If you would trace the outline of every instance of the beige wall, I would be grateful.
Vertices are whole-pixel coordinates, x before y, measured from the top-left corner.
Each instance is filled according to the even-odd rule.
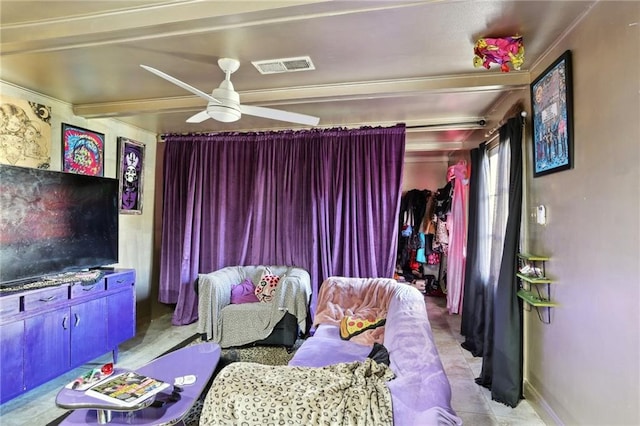
[[[447,159],[443,158],[438,160],[429,160],[417,158],[405,160],[403,175],[402,191],[405,192],[412,189],[427,189],[433,192],[442,187],[446,184]]]
[[[531,175],[531,140],[528,134],[526,146],[528,206],[545,205],[549,214],[546,227],[527,221],[525,243],[532,252],[551,255],[546,272],[558,282],[552,285],[552,298],[561,305],[551,310],[551,325],[541,324],[534,311],[525,314],[525,391],[548,421],[569,425],[640,425],[640,246],[640,108],[640,1],[619,2],[606,1],[595,4],[594,9],[532,70],[532,80],[568,48],[573,54],[574,119],[574,169],[533,179]]]
[[[93,130],[105,134],[105,177],[117,178],[117,137],[122,136],[144,143],[146,147],[143,186],[143,210],[141,215],[121,214],[119,218],[119,257],[120,263],[115,266],[134,268],[137,274],[136,296],[137,300],[138,318],[150,316],[152,303],[151,294],[152,254],[152,232],[155,189],[154,183],[155,178],[156,138],[154,134],[111,119],[100,119],[88,120],[74,115],[70,105],[59,101],[0,81],[0,94],[36,102],[52,107],[51,152],[51,170],[61,170],[61,123],[64,122]]]

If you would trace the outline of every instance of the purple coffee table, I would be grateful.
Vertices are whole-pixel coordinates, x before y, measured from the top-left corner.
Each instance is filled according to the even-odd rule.
[[[59,392],[56,398],[57,406],[74,411],[62,421],[61,425],[89,425],[96,424],[125,425],[176,424],[182,420],[200,396],[204,388],[212,376],[220,357],[221,350],[218,344],[212,343],[202,343],[179,349],[156,359],[146,365],[134,371],[173,384],[175,378],[190,375],[197,376],[194,384],[181,386],[182,390],[179,401],[168,403],[159,408],[149,406],[155,398],[153,397],[135,407],[120,407],[86,395],[84,391],[80,391],[64,388]],[[163,392],[171,392],[171,387]],[[123,369],[115,369],[116,373]]]

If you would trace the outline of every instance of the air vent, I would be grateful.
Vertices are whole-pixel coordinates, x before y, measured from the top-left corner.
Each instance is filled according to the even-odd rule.
[[[277,59],[258,61],[252,61],[252,63],[258,70],[262,74],[268,74],[314,70],[315,68],[309,56],[304,57],[298,57]]]

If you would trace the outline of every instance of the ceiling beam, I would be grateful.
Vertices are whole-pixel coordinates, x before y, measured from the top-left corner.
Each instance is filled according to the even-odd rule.
[[[243,104],[266,106],[342,101],[375,97],[388,97],[416,95],[431,92],[437,93],[458,92],[485,92],[502,90],[506,88],[515,89],[529,88],[529,72],[513,72],[511,73],[489,73],[452,76],[357,82],[287,88],[244,91],[239,92]],[[199,96],[188,96],[83,104],[73,106],[74,114],[87,118],[129,116],[134,114],[202,110],[205,105]]]
[[[416,6],[441,0],[432,0],[377,2],[335,2],[323,0],[241,1],[217,0],[177,0],[154,2],[135,7],[117,7],[118,2],[110,3],[117,6],[80,15],[74,8],[76,2],[69,2],[69,11],[57,13],[63,17],[23,22],[10,22],[10,18],[3,18],[0,27],[0,56],[6,55],[45,52],[95,46],[119,44],[128,42],[159,39],[167,37],[211,33],[220,31],[324,18],[328,17]],[[266,17],[255,12],[270,12]]]

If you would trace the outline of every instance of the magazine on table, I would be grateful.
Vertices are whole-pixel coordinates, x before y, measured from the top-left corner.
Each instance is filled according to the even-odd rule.
[[[135,372],[124,372],[101,382],[86,390],[87,395],[124,407],[131,407],[137,405],[170,386],[170,384]]]

